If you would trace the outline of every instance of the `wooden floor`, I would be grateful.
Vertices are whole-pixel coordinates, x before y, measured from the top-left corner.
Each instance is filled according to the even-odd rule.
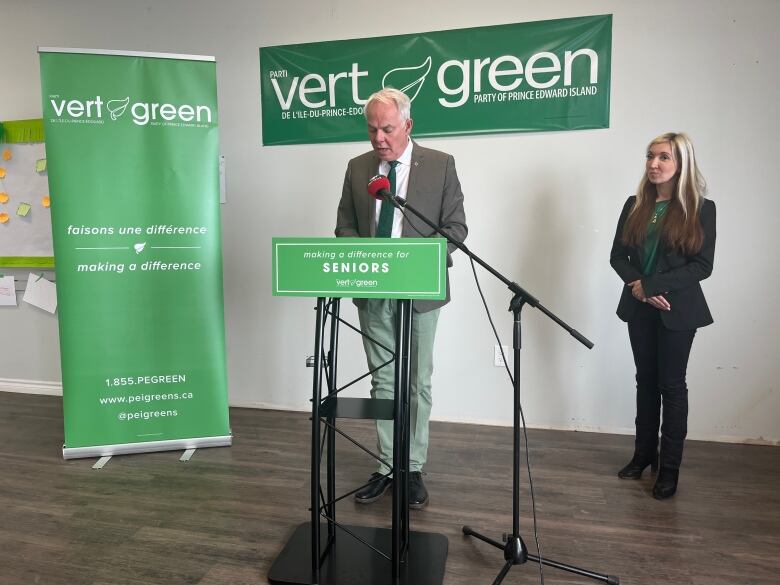
[[[307,519],[309,423],[305,414],[232,408],[233,447],[198,450],[189,464],[178,462],[180,452],[114,457],[103,470],[90,469],[95,460],[64,461],[61,457],[62,419],[60,398],[0,392],[0,585],[175,585],[179,584],[236,585],[266,583],[267,570],[296,526]],[[678,496],[662,503],[651,498],[652,480],[620,481],[614,474],[631,455],[631,437],[556,431],[529,431],[542,555],[599,572],[619,575],[622,585],[777,585],[780,581],[780,448],[696,442],[687,445]],[[412,529],[446,534],[450,546],[445,579],[447,585],[491,584],[503,561],[500,550],[460,534],[465,523],[499,540],[511,527],[511,430],[506,428],[433,423],[426,483],[431,494],[431,506],[412,515]],[[339,488],[361,483],[374,468],[366,456],[339,439]],[[359,506],[346,499],[338,508],[339,519],[358,525],[388,526],[390,496],[370,506]],[[504,584],[540,583],[538,564],[514,566]],[[534,552],[528,486],[524,479],[521,510],[523,539]],[[548,585],[598,582],[545,567],[544,580]],[[373,429],[367,422],[345,425],[355,436],[372,443]]]

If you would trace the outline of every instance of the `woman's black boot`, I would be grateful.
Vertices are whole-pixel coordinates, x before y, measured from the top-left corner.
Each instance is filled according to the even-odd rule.
[[[679,474],[679,469],[665,467],[661,467],[655,484],[652,491],[653,497],[659,500],[666,499],[674,495],[677,489]]]
[[[631,461],[618,472],[618,477],[622,479],[640,479],[644,470],[648,465],[651,466],[651,472],[654,473],[658,470],[658,456],[657,452],[651,459],[644,458],[639,456],[635,453]]]

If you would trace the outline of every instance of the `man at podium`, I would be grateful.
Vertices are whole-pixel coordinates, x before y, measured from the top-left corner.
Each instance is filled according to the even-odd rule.
[[[455,240],[461,242],[466,238],[467,230],[462,193],[453,156],[420,146],[410,138],[412,127],[411,102],[407,95],[395,89],[386,88],[370,96],[364,109],[372,150],[349,161],[337,214],[335,235],[340,237],[425,237],[438,235],[427,225],[409,214],[405,216],[389,202],[374,199],[367,192],[367,186],[372,177],[379,174],[388,176],[393,194],[403,198]],[[427,505],[429,497],[422,478],[422,470],[427,458],[429,417],[432,404],[431,379],[433,368],[433,346],[440,308],[450,300],[449,279],[445,301],[415,301],[411,345],[410,416],[410,473],[409,506],[419,510]],[[395,323],[396,301],[389,299],[355,299],[362,332],[388,347],[395,347]],[[371,482],[355,494],[356,502],[367,504],[378,500],[392,484],[388,467],[380,463],[378,471],[371,475]],[[394,391],[394,367],[391,363],[372,374],[372,398],[392,399]],[[383,461],[393,462],[393,421],[377,421],[377,448]],[[387,352],[364,336],[363,342],[369,368],[373,370],[389,359]],[[456,248],[449,244],[447,268],[453,264],[450,255]]]

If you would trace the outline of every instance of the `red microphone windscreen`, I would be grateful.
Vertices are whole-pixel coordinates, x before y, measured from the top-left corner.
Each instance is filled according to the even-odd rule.
[[[382,197],[378,192],[384,190],[390,191],[390,184],[389,180],[386,176],[382,175],[376,175],[369,181],[367,189],[369,194],[378,199],[382,199]]]

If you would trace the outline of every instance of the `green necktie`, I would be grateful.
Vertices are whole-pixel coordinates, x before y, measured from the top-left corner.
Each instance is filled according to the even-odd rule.
[[[394,212],[394,205],[385,198],[382,203],[375,237],[382,237],[384,238],[391,237],[392,231]],[[395,194],[396,188],[396,174],[395,167],[400,163],[396,161],[389,161],[390,169],[388,176],[391,193]]]

